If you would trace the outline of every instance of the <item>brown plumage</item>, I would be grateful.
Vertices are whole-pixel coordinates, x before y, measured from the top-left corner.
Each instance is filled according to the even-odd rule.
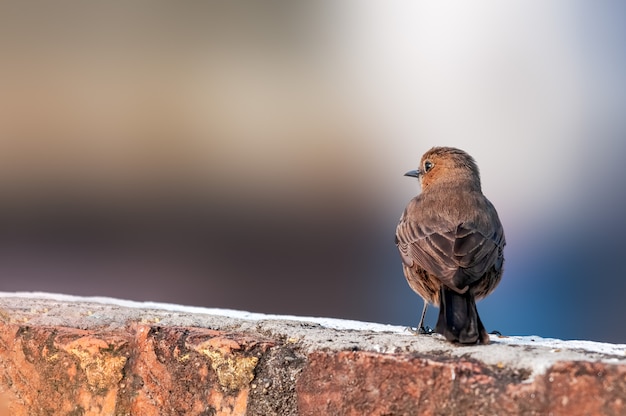
[[[478,315],[475,300],[486,296],[499,284],[503,269],[505,239],[503,229],[494,206],[482,193],[478,167],[471,156],[459,149],[447,147],[434,147],[423,155],[419,169],[409,172],[405,176],[418,177],[423,191],[410,201],[402,215],[396,231],[396,242],[402,258],[404,273],[411,288],[424,299],[424,306],[418,330],[424,332],[423,322],[428,303],[439,306],[440,310],[435,331],[445,336],[446,340],[467,344],[489,342],[489,337]]]

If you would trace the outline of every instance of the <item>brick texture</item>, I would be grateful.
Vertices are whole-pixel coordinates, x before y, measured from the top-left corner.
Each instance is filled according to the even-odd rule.
[[[334,330],[308,324],[264,324],[189,314],[173,316],[169,313],[77,302],[34,301],[29,299],[15,299],[3,303],[0,312],[0,416],[89,415],[382,415],[626,415],[626,357],[593,357],[570,360],[556,360],[542,371],[534,373],[522,366],[485,362],[465,350],[458,354],[445,341],[431,340],[434,346],[427,352],[411,350],[410,345],[420,338],[399,340],[397,344],[410,346],[381,352],[375,352],[376,334]],[[536,360],[555,351],[529,351],[518,348],[519,360]],[[328,338],[351,339],[344,345],[328,344]]]

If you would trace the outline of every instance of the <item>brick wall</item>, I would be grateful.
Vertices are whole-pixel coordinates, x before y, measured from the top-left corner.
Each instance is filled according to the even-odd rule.
[[[437,336],[415,336],[398,328],[337,321],[324,325],[305,318],[247,315],[190,309],[95,301],[84,298],[0,294],[0,416],[76,415],[456,415],[516,414],[525,415],[626,415],[626,345],[617,345],[543,340],[539,338],[493,337],[491,345],[463,347],[449,344]]]

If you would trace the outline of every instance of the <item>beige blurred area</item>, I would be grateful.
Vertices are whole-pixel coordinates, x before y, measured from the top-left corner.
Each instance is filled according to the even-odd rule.
[[[335,44],[334,6],[324,2],[138,2],[3,3],[0,7],[0,226],[0,290],[29,290],[97,295],[285,313],[302,313],[340,316],[361,301],[345,298],[353,283],[351,270],[366,256],[366,224],[378,208],[366,200],[378,192],[368,181],[376,172],[365,161],[378,157],[367,143],[374,137],[375,123],[368,122],[341,67],[340,47]]]
[[[175,189],[198,194],[223,194],[234,197],[245,195],[272,200],[283,194],[313,202],[321,195],[341,195],[358,173],[349,163],[367,151],[367,146],[358,146],[369,133],[353,104],[345,101],[346,92],[333,70],[331,41],[325,25],[330,8],[324,3],[311,4],[236,2],[221,3],[183,2],[108,2],[100,4],[73,2],[61,4],[42,3],[1,6],[3,63],[0,74],[0,185],[5,196],[65,190],[95,198],[138,198],[143,193]]]

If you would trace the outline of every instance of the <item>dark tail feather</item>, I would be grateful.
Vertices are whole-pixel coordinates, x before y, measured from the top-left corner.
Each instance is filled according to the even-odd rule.
[[[441,292],[441,300],[438,320],[435,331],[443,335],[448,341],[466,344],[474,344],[476,343],[485,344],[489,343],[489,337],[479,317],[473,295],[468,291],[463,294],[460,294],[442,285]]]

